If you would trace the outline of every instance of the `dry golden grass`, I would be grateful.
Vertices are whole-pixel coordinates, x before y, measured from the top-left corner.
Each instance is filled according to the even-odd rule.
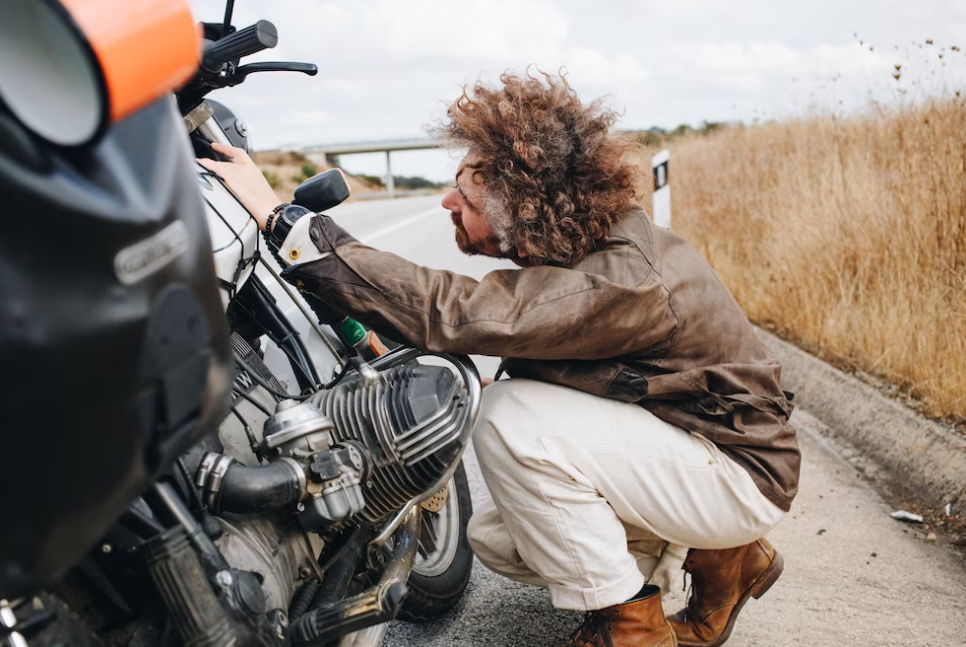
[[[294,191],[306,177],[304,165],[314,166],[317,172],[328,170],[326,166],[312,164],[306,157],[299,153],[272,150],[255,152],[252,157],[255,162],[270,180],[280,199],[290,202],[294,197]],[[345,173],[353,196],[378,190],[376,186],[362,178]]]
[[[875,108],[865,115],[846,118],[823,116],[750,127],[727,128],[705,136],[693,135],[672,143],[671,174],[673,226],[704,253],[752,319],[825,356],[890,380],[925,402],[930,414],[966,417],[966,106],[962,100],[949,98],[901,108]]]

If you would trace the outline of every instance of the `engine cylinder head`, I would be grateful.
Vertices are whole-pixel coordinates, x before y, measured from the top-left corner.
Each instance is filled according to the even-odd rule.
[[[466,392],[454,373],[445,367],[424,365],[413,362],[381,372],[376,379],[356,379],[314,396],[311,401],[336,423],[333,432],[338,442],[353,441],[362,443],[370,451],[373,470],[364,490],[366,506],[362,516],[372,522],[381,520],[410,500],[434,486],[461,455],[465,445],[464,427],[471,422]]]

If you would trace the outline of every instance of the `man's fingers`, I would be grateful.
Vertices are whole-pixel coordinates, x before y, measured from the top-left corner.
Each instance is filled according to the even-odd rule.
[[[213,142],[212,147],[215,151],[225,156],[230,159],[235,163],[243,163],[249,160],[247,153],[243,149],[217,142]]]
[[[213,172],[217,173],[220,167],[224,165],[225,163],[207,159],[203,158],[198,158],[197,162],[207,169]]]
[[[229,158],[235,158],[235,152],[241,150],[234,147],[224,144],[217,142],[213,142],[211,145],[214,150],[219,153]]]

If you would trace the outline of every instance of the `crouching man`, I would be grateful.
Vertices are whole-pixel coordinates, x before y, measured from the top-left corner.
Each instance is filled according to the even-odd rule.
[[[568,646],[721,645],[728,637],[743,603],[766,592],[782,572],[782,558],[763,537],[784,517],[797,491],[800,458],[795,431],[787,422],[792,406],[779,384],[780,367],[759,342],[745,315],[711,268],[682,237],[654,225],[634,200],[635,167],[628,158],[633,144],[608,132],[617,117],[598,102],[583,105],[563,78],[505,75],[499,88],[477,83],[451,105],[440,133],[453,147],[469,149],[442,204],[450,212],[459,248],[466,253],[513,259],[522,269],[492,272],[479,281],[449,272],[428,269],[360,244],[330,219],[291,205],[277,210],[278,199],[243,151],[219,147],[234,163],[203,162],[231,185],[285,258],[299,258],[286,275],[301,288],[377,330],[426,350],[501,356],[509,378],[486,387],[474,444],[494,505],[474,515],[469,530],[471,545],[485,566],[512,579],[547,587],[555,607],[588,611]],[[693,581],[686,609],[665,619],[658,587],[647,581],[678,554]]]

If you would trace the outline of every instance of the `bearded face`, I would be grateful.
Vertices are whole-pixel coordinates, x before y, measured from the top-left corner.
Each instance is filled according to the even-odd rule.
[[[502,252],[499,239],[491,224],[481,212],[481,208],[484,203],[483,180],[473,167],[475,153],[471,152],[464,159],[456,176],[455,186],[443,197],[442,206],[450,211],[453,224],[456,230],[455,239],[460,250],[469,255],[483,255],[498,258],[506,258],[506,254]]]

